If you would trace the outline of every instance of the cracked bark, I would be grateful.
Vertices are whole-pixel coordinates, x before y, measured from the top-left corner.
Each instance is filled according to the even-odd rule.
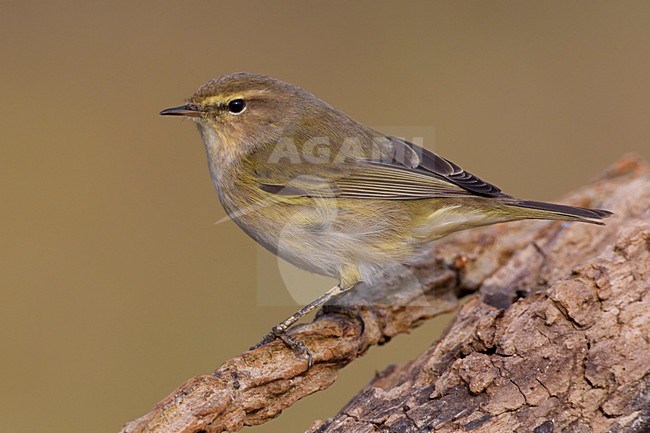
[[[604,227],[556,222],[525,222],[505,224],[462,233],[436,244],[431,253],[415,264],[387,278],[371,291],[357,291],[344,295],[343,301],[357,305],[366,327],[344,315],[325,315],[292,331],[295,336],[306,343],[314,356],[314,367],[307,372],[305,363],[277,341],[223,363],[213,374],[190,379],[142,417],[126,425],[121,432],[221,432],[264,423],[301,398],[332,385],[339,370],[375,344],[381,344],[434,316],[455,309],[461,296],[478,291],[462,308],[442,339],[408,365],[391,366],[379,374],[332,419],[315,422],[309,433],[451,431],[502,432],[638,432],[650,430],[650,168],[630,156],[615,164],[590,186],[571,195],[566,201],[577,205],[607,208],[616,212]]]
[[[480,286],[479,294],[462,307],[456,319],[441,340],[411,363],[392,367],[379,375],[332,419],[316,422],[308,432],[314,433],[355,432],[451,432],[462,431],[485,432],[650,432],[650,174],[647,166],[633,159],[624,159],[615,165],[591,186],[573,195],[569,201],[612,209],[616,214],[605,227],[550,223],[534,224],[527,223],[489,228],[483,231],[508,244],[504,237],[527,239],[529,244],[503,249],[494,258],[472,255],[460,280],[469,279]],[[490,262],[486,272],[473,269],[482,261]],[[465,233],[459,237],[471,239],[481,234]]]

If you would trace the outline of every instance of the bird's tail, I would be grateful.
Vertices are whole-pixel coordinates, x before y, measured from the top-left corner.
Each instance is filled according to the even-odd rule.
[[[600,209],[593,209],[563,205],[550,203],[522,200],[516,200],[506,204],[520,209],[526,213],[526,218],[541,219],[562,220],[577,221],[595,224],[603,225],[602,220],[612,215],[612,212]]]

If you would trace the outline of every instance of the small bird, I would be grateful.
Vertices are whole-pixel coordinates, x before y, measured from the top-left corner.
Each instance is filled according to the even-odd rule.
[[[199,88],[186,104],[163,110],[160,115],[183,116],[194,119],[205,145],[210,173],[219,198],[227,214],[254,240],[275,254],[302,269],[338,279],[339,283],[313,302],[279,324],[255,347],[279,338],[296,351],[306,354],[311,366],[311,356],[304,344],[284,332],[309,311],[362,282],[370,286],[384,272],[414,260],[432,241],[457,231],[503,222],[527,219],[565,220],[599,224],[612,213],[608,211],[517,199],[505,194],[498,188],[465,171],[452,162],[410,142],[381,133],[363,125],[299,87],[267,76],[248,73],[235,73],[214,78]]]

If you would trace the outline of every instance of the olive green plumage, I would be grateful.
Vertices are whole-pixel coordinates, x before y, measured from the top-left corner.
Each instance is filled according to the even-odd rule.
[[[452,162],[413,144],[381,133],[364,126],[299,87],[262,75],[239,73],[215,78],[201,87],[184,105],[163,110],[160,114],[186,116],[195,120],[205,145],[210,172],[220,200],[229,216],[247,233],[266,248],[300,268],[339,279],[339,284],[276,326],[255,348],[279,338],[294,349],[306,355],[308,367],[313,362],[305,344],[284,332],[294,323],[310,311],[360,282],[371,284],[383,272],[416,258],[430,242],[457,231],[502,222],[526,219],[568,220],[599,224],[611,212],[516,199],[503,193],[496,187],[463,170]]]
[[[597,223],[610,212],[519,200],[504,194],[497,188],[464,171],[454,164],[411,143],[388,136],[364,126],[300,88],[263,75],[240,73],[215,78],[200,88],[189,100],[187,105],[166,110],[161,113],[190,116],[196,121],[206,147],[211,175],[224,208],[237,224],[259,243],[295,265],[313,272],[339,278],[345,288],[359,281],[371,282],[384,269],[407,262],[419,254],[428,243],[456,231],[502,222],[525,219],[555,219]]]

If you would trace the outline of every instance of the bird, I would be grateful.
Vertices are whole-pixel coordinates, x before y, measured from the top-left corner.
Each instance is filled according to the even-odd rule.
[[[306,355],[310,367],[311,354],[304,344],[285,332],[300,318],[340,294],[362,283],[369,287],[384,273],[410,262],[422,254],[431,243],[454,232],[498,223],[528,219],[561,220],[599,224],[612,213],[608,211],[518,199],[504,193],[497,187],[464,170],[456,164],[416,144],[375,130],[362,124],[298,86],[265,75],[240,72],[216,77],[204,84],[182,105],[162,110],[160,115],[188,117],[195,122],[205,147],[210,174],[219,199],[228,216],[255,241],[273,253],[301,269],[338,279],[338,283],[315,300],[275,326],[253,349],[279,338],[292,349]]]

